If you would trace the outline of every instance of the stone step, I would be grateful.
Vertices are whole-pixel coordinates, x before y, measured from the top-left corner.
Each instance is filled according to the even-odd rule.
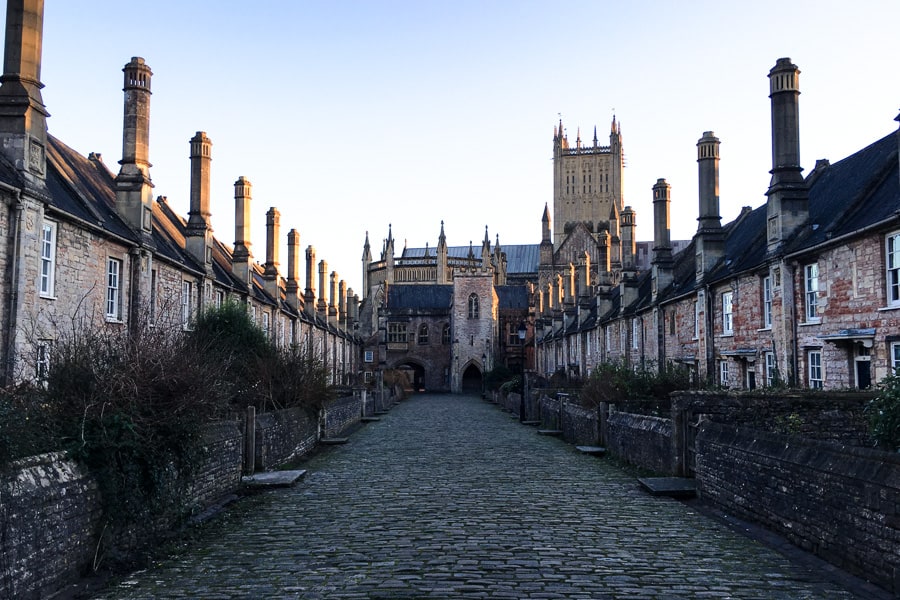
[[[288,487],[292,486],[306,475],[307,470],[285,470],[283,471],[271,471],[258,473],[251,475],[242,477],[242,484],[246,487],[252,489],[258,489]]]
[[[596,456],[601,456],[605,455],[606,451],[606,447],[594,446],[576,446],[576,449],[585,454]]]
[[[373,422],[377,422],[381,421],[381,417],[362,417],[360,422],[366,423]]]
[[[690,498],[696,496],[696,481],[690,478],[668,477],[649,477],[645,478],[638,478],[638,481],[644,489],[654,496],[666,496],[674,498]]]
[[[538,429],[537,432],[539,435],[554,436],[560,436],[564,433],[562,430],[554,429]]]
[[[344,444],[348,442],[349,438],[343,437],[338,437],[334,438],[324,438],[320,439],[320,443],[324,445],[339,445]]]
[[[531,420],[527,420],[522,422],[522,424],[530,426],[539,426],[541,423],[541,421]]]

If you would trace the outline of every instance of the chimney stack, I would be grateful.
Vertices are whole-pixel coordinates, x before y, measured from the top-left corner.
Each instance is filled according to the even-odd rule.
[[[706,274],[724,255],[724,232],[721,226],[721,218],[719,212],[719,140],[712,131],[706,131],[698,142],[699,205],[698,229],[696,239],[695,268],[697,283],[702,282]]]
[[[673,260],[670,236],[670,188],[665,179],[659,178],[653,188],[654,228],[654,239],[653,254],[651,263],[652,273],[652,295],[654,302],[660,292],[670,285],[673,279]]]
[[[266,230],[267,234],[266,243],[266,261],[264,265],[263,277],[266,283],[266,290],[277,302],[279,298],[279,289],[278,285],[279,273],[279,251],[278,240],[280,236],[280,212],[274,207],[270,207],[266,214]]]
[[[314,283],[315,276],[316,253],[314,248],[311,244],[306,250],[306,282],[304,294],[304,308],[307,313],[311,315],[315,313],[316,309],[316,295]]]
[[[46,119],[49,115],[42,101],[40,75],[42,54],[43,0],[7,0],[4,67],[0,88],[0,150],[23,176],[27,184],[41,190],[45,189],[46,165],[47,127]]]
[[[204,266],[207,273],[211,273],[212,259],[211,253],[212,245],[212,229],[209,222],[210,218],[210,185],[211,141],[204,132],[198,131],[190,141],[191,179],[190,188],[190,206],[189,215],[186,231],[186,249]]]
[[[235,194],[235,239],[232,257],[232,273],[242,282],[249,287],[251,282],[251,266],[252,260],[250,234],[250,221],[252,193],[252,183],[242,175],[234,184]]]
[[[295,229],[291,229],[288,234],[288,259],[286,289],[286,295],[287,303],[295,310],[300,310],[300,289],[299,285],[300,251],[300,238],[299,234]]]
[[[801,171],[799,142],[799,68],[788,58],[780,58],[769,72],[772,128],[772,175],[767,193],[767,228],[768,250],[770,254],[778,251],[785,240],[808,220],[808,191]]]
[[[319,298],[317,302],[317,312],[322,313],[323,318],[326,318],[328,313],[328,304],[326,296],[327,290],[327,261],[321,260],[318,265],[319,273]]]
[[[123,67],[124,77],[124,107],[123,146],[120,170],[116,178],[116,202],[118,212],[132,228],[148,237],[152,230],[152,184],[149,172],[149,121],[152,72],[142,57],[132,57],[131,61]]]

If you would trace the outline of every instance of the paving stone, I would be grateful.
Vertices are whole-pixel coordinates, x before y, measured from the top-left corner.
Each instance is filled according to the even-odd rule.
[[[535,435],[478,398],[443,395],[418,395],[392,408],[390,418],[355,431],[351,444],[322,451],[305,463],[306,478],[294,487],[267,490],[236,503],[215,520],[205,524],[188,552],[145,571],[131,574],[96,597],[104,599],[187,598],[397,599],[410,598],[595,599],[774,598],[844,600],[858,597],[820,572],[793,562],[682,503],[644,493],[635,480],[606,461],[582,460],[556,438]]]

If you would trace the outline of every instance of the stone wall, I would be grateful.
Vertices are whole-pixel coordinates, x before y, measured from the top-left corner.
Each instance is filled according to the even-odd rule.
[[[801,437],[770,433],[705,421],[697,436],[696,478],[703,498],[740,517],[757,522],[783,535],[797,545],[846,570],[860,574],[900,596],[900,555],[896,551],[900,537],[900,454],[805,439]]]
[[[256,415],[255,456],[255,469],[262,471],[273,468],[311,450],[316,445],[318,429],[316,419],[310,416],[308,412],[301,408],[293,408]]]
[[[240,484],[243,458],[243,435],[237,420],[208,424],[203,428],[202,435],[203,462],[197,469],[191,485],[192,504],[198,507],[209,506],[218,499],[238,488]]]
[[[360,422],[361,414],[361,407],[359,399],[351,395],[334,399],[326,402],[323,411],[323,423],[322,430],[325,437],[334,437],[349,429]]]
[[[663,475],[674,475],[677,471],[675,458],[676,454],[674,445],[672,420],[658,417],[611,411],[606,419],[604,434],[605,445],[609,451],[627,462]]]
[[[86,565],[90,565],[94,555],[101,512],[96,483],[74,462],[61,453],[51,453],[26,458],[12,463],[0,478],[0,597],[26,599],[47,597],[79,576]]]
[[[0,598],[36,599],[49,597],[77,580],[91,565],[99,542],[102,505],[96,482],[75,462],[62,453],[51,453],[22,459],[9,464],[0,474]],[[240,488],[244,440],[242,422],[228,421],[207,425],[202,432],[203,457],[194,474],[186,504],[191,510],[199,511]],[[291,409],[257,416],[257,459],[264,467],[271,467],[310,450],[318,440],[319,423],[301,409]],[[361,411],[360,398],[348,395],[329,402],[323,416],[322,429],[329,435],[339,434],[359,422]]]
[[[563,439],[570,443],[580,445],[598,445],[599,437],[598,416],[597,411],[584,408],[574,403],[563,403],[562,420],[560,428],[563,432]]]

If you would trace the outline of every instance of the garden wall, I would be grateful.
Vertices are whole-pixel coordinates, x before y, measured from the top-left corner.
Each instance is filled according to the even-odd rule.
[[[797,545],[848,571],[864,576],[900,596],[900,475],[900,454],[823,442],[795,436],[769,433],[707,421],[702,424],[696,440],[696,478],[703,498],[740,517],[760,523],[784,536]]]
[[[0,597],[27,600],[48,598],[74,582],[92,566],[101,536],[102,506],[97,484],[79,464],[62,453],[49,453],[12,462],[0,474]],[[202,432],[202,458],[194,474],[186,505],[192,511],[199,511],[226,495],[235,493],[240,487],[244,445],[243,424],[236,420],[207,425]],[[319,424],[301,409],[291,409],[257,416],[257,460],[270,467],[310,450],[318,440]],[[323,412],[321,430],[329,435],[337,435],[359,422],[362,408],[360,397],[348,396],[329,401]]]
[[[613,411],[610,411],[606,419],[604,434],[605,445],[609,451],[627,462],[661,474],[672,475],[677,473],[675,443],[673,437],[673,428],[671,419]]]

